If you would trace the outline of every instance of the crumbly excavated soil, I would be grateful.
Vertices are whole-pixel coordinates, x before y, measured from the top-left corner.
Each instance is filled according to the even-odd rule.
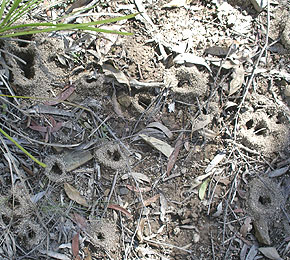
[[[266,39],[267,11],[257,13],[250,1],[229,1],[224,10],[218,8],[222,1],[189,1],[186,7],[164,7],[169,1],[141,1],[147,12],[117,27],[135,34],[131,36],[108,37],[73,33],[33,36],[30,43],[4,42],[2,48],[25,61],[26,65],[9,55],[3,55],[10,72],[9,82],[16,95],[43,98],[19,100],[21,111],[11,110],[22,118],[14,121],[4,113],[0,118],[11,129],[23,135],[11,134],[28,150],[48,165],[44,169],[34,163],[9,143],[9,148],[17,163],[17,169],[10,166],[4,155],[0,166],[0,259],[151,259],[265,259],[259,248],[267,247],[276,249],[282,259],[289,259],[290,217],[289,193],[290,117],[289,1],[278,1],[271,5],[271,23],[267,55],[262,56],[251,86],[247,88],[253,68]],[[180,152],[169,174],[168,167],[174,156],[167,157],[153,144],[146,142],[141,134],[156,138]],[[117,1],[99,6],[97,11],[110,12],[131,9],[137,12],[135,5],[128,1]],[[234,64],[242,61],[245,76],[243,84],[231,95]],[[48,98],[52,98],[72,85],[75,91],[66,100],[71,103],[46,104]],[[189,53],[199,58],[184,62],[174,62],[180,53]],[[234,43],[237,49],[233,57],[227,50]],[[224,59],[228,58],[230,68],[222,67]],[[55,131],[51,127],[60,122],[62,127]],[[45,126],[46,130],[38,131],[36,126]],[[136,85],[136,81],[149,84],[144,86]]]

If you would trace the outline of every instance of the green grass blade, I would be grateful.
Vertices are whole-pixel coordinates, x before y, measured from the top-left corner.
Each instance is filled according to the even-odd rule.
[[[13,30],[18,29],[30,27],[42,27],[40,26],[49,27],[63,27],[61,28],[67,30],[71,29],[75,29],[78,25],[78,30],[80,26],[81,27],[91,26],[104,24],[111,23],[118,21],[129,19],[134,17],[139,13],[134,13],[136,14],[131,14],[129,15],[118,17],[102,20],[97,21],[93,22],[78,24],[70,24],[56,23],[58,24],[50,23],[36,23],[24,24],[12,26],[10,26],[3,28],[0,29],[0,33],[3,32],[5,32],[9,30]]]
[[[3,16],[4,10],[6,4],[6,0],[2,0],[2,2],[0,10],[0,21],[1,21]]]
[[[32,155],[24,148],[11,137],[2,129],[0,127],[0,133],[1,133],[8,139],[12,142],[22,151],[35,162],[41,166],[45,168],[47,166],[46,164],[41,162],[36,158]]]
[[[132,14],[120,17],[118,17],[92,22],[80,24],[65,24],[59,23],[61,24],[45,23],[35,23],[12,26],[0,29],[0,38],[7,37],[14,37],[24,35],[40,33],[47,32],[51,32],[63,30],[86,30],[99,32],[110,33],[125,35],[132,35],[131,33],[115,31],[113,30],[108,30],[91,27],[90,26],[114,22],[135,17],[138,13],[134,14]],[[7,32],[10,30],[15,30],[18,29],[29,29],[27,30],[10,33]],[[50,28],[46,28],[40,29],[36,27],[38,27],[52,27]],[[33,27],[33,30],[28,28]],[[1,33],[5,33],[3,34],[1,36]]]
[[[31,10],[33,9],[43,1],[44,0],[31,0],[21,7],[19,9],[15,10],[14,14],[12,15],[9,21],[6,25],[7,26],[9,26],[16,22],[19,18],[23,16]]]
[[[39,33],[52,32],[64,30],[74,30],[91,31],[106,33],[109,33],[123,35],[133,35],[131,34],[133,33],[110,30],[103,29],[90,27],[83,27],[77,28],[79,27],[68,29],[69,28],[64,28],[58,27],[60,28],[50,28],[37,30],[25,31],[14,33],[2,35],[0,35],[0,38],[16,37],[26,35],[36,34]]]
[[[19,6],[22,0],[14,0],[12,7],[10,8],[8,13],[5,17],[1,24],[0,23],[0,28],[4,27],[7,22],[11,17],[13,13]]]

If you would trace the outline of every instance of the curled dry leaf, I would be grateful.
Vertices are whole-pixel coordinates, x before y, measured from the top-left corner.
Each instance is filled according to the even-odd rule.
[[[55,100],[48,101],[44,104],[47,105],[54,105],[58,104],[62,101],[66,100],[75,90],[75,87],[71,85],[70,85],[66,87],[65,88],[65,89],[54,98]]]
[[[77,203],[86,207],[90,207],[89,206],[87,202],[83,196],[79,193],[79,191],[69,184],[67,183],[64,184],[64,189],[68,197],[72,200],[77,202]]]
[[[118,205],[114,204],[110,204],[109,206],[108,204],[108,208],[116,210],[121,212],[125,215],[130,219],[134,217],[133,216],[129,211],[122,207]]]
[[[116,68],[112,65],[108,63],[106,63],[102,65],[102,68],[105,74],[106,75],[115,78],[118,83],[128,85],[126,86],[130,86],[129,80],[128,79],[126,75],[121,71]]]
[[[160,130],[170,139],[174,136],[173,135],[171,131],[165,126],[162,124],[158,122],[153,122],[149,124],[145,127],[148,128],[156,128]]]
[[[181,53],[183,54],[179,54],[174,58],[173,62],[176,64],[181,64],[185,63],[187,65],[191,65],[195,64],[196,65],[200,65],[205,66],[211,73],[211,70],[209,66],[203,57],[195,56],[194,54],[188,53]]]

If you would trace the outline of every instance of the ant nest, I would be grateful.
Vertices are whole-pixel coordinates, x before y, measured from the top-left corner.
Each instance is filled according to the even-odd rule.
[[[130,164],[130,160],[129,159],[124,152],[120,149],[119,145],[115,143],[109,142],[100,148],[95,151],[95,155],[98,162],[112,169],[117,170],[121,170],[125,168],[126,166]]]
[[[62,157],[63,156],[58,156],[51,155],[46,158],[45,162],[47,166],[45,169],[44,173],[50,181],[55,182],[57,183],[66,181],[70,181],[72,178],[71,176],[67,175],[66,170],[66,166]]]

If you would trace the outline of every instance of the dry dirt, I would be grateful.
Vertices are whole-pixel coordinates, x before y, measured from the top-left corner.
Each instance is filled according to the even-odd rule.
[[[78,17],[76,22],[86,22],[108,14],[127,14],[138,11],[143,12],[131,20],[107,26],[106,28],[132,32],[133,36],[124,36],[63,32],[26,37],[29,42],[2,41],[1,75],[7,76],[11,92],[18,96],[34,97],[26,99],[1,98],[0,126],[32,154],[45,163],[47,168],[37,165],[7,139],[1,137],[0,186],[0,259],[116,259],[141,260],[161,259],[290,259],[290,207],[289,203],[290,181],[290,72],[289,1],[275,1],[259,14],[250,1],[177,1],[170,7],[168,1],[131,1],[92,1],[98,4],[88,15]],[[52,14],[59,15],[70,7],[61,5],[51,10]],[[50,19],[45,12],[30,19]],[[2,94],[11,94],[3,83],[0,90]],[[267,14],[271,22],[267,28]],[[54,102],[55,97],[65,102]],[[25,61],[25,65],[15,56]]]

